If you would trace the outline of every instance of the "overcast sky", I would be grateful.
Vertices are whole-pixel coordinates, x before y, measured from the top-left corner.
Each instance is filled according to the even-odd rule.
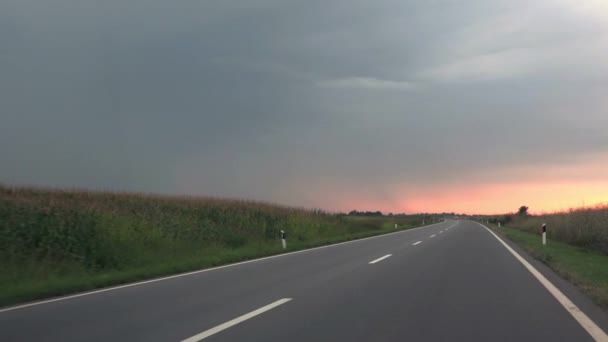
[[[206,0],[2,0],[0,4],[0,183],[27,184],[246,198],[331,210],[367,209],[399,212],[432,211],[507,212],[527,203],[535,211],[563,209],[575,205],[608,201],[608,2],[601,0],[360,1]]]

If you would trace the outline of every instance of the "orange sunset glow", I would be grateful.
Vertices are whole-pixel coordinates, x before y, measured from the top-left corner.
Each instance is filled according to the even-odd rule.
[[[326,196],[327,204],[330,208],[332,203],[340,203],[336,210],[347,211],[352,209],[379,210],[396,213],[437,212],[450,212],[472,214],[501,214],[515,211],[521,205],[529,206],[531,213],[537,214],[561,211],[566,211],[572,208],[587,207],[608,203],[608,158],[602,154],[588,154],[564,163],[549,163],[537,165],[527,165],[498,169],[492,169],[457,180],[444,183],[440,182],[428,184],[403,183],[385,191],[383,197],[371,197],[361,193],[345,196],[337,192]]]
[[[457,187],[446,189],[433,195],[423,195],[405,201],[401,206],[411,212],[432,212],[441,207],[441,211],[474,214],[495,214],[515,211],[520,205],[526,205],[530,207],[532,213],[538,214],[548,212],[562,211],[583,206],[591,206],[608,202],[608,181],[604,182],[586,182],[540,183],[496,184]]]

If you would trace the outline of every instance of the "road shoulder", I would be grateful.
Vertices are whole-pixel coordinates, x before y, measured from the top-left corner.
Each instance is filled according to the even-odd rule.
[[[529,263],[566,296],[604,331],[608,331],[608,312],[596,304],[575,285],[570,282],[559,275],[547,265],[532,256],[514,242],[503,232],[498,228],[492,227],[488,227],[491,231],[495,233],[510,247]]]

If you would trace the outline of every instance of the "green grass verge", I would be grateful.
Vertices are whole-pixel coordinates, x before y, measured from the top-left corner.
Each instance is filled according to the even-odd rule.
[[[537,259],[543,262],[560,275],[578,287],[591,298],[596,303],[604,308],[608,308],[608,256],[590,250],[575,246],[562,242],[548,239],[547,245],[543,246],[539,234],[534,234],[514,228],[508,227],[504,227],[494,230],[500,232],[527,252]]]

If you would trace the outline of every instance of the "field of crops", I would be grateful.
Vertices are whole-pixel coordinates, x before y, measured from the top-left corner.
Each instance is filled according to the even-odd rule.
[[[0,186],[0,305],[15,302],[114,284],[227,263],[282,252],[279,236],[280,229],[288,233],[288,251],[393,231],[396,222],[402,230],[420,224],[421,217],[356,217],[280,206],[257,202],[209,198],[177,197],[143,194],[56,190]]]

